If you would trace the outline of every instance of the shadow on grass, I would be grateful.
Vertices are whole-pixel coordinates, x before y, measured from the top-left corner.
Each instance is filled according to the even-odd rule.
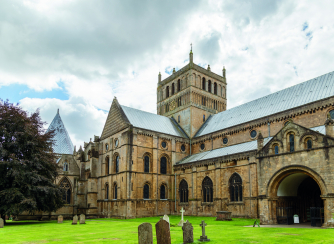
[[[6,221],[6,222],[5,226],[9,226],[24,225],[28,225],[41,224],[45,224],[54,223],[54,221]]]

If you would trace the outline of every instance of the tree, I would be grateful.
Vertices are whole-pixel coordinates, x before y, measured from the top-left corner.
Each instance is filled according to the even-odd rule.
[[[52,150],[54,131],[46,132],[43,128],[44,122],[42,122],[38,110],[30,115],[18,106],[5,101],[0,100],[0,215],[3,219],[5,215],[17,215],[25,211],[32,213],[36,211],[41,211],[52,212],[63,206],[62,194],[63,190],[55,184],[55,180],[58,175],[58,165],[56,164],[55,155]]]

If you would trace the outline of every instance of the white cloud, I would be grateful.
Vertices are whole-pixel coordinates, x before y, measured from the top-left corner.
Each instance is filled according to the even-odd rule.
[[[163,79],[169,75],[164,72],[167,67],[181,68],[187,63],[190,45],[193,42],[194,62],[204,65],[210,64],[212,71],[221,74],[224,64],[227,70],[227,87],[228,108],[232,107],[317,76],[332,71],[334,50],[331,46],[334,35],[334,17],[332,13],[334,5],[333,1],[300,1],[296,2],[286,1],[245,0],[207,1],[109,1],[55,1],[47,4],[43,1],[2,1],[0,8],[0,86],[16,83],[25,84],[39,92],[59,88],[60,79],[69,96],[69,100],[27,98],[21,101],[23,107],[33,111],[40,106],[43,119],[50,123],[56,112],[57,106],[61,106],[61,115],[70,134],[74,143],[78,145],[92,137],[101,134],[106,116],[100,109],[108,110],[115,95],[121,104],[156,113],[156,89],[159,70]]]

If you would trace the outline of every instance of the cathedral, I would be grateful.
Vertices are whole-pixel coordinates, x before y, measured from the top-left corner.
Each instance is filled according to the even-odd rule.
[[[225,67],[220,75],[213,73],[209,66],[205,69],[193,62],[192,50],[189,55],[189,63],[163,80],[159,72],[157,87],[157,115],[122,105],[114,97],[101,135],[95,136],[77,150],[74,148],[58,111],[49,128],[56,131],[54,151],[58,156],[57,162],[62,169],[56,183],[66,190],[63,198],[67,205],[54,213],[38,213],[40,218],[55,217],[60,214],[69,219],[75,214],[85,213],[88,218],[102,218],[106,217],[127,218],[179,214],[182,206],[185,210],[185,215],[204,216],[216,216],[218,211],[230,211],[233,218],[259,218],[262,224],[291,224],[294,215],[298,215],[300,222],[316,226],[328,226],[333,224],[332,217],[334,213],[334,116],[334,71],[233,108],[227,110],[227,81]]]

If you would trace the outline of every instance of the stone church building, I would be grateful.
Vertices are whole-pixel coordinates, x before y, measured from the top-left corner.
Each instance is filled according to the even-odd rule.
[[[157,94],[157,115],[122,105],[114,98],[101,135],[96,136],[76,152],[58,113],[49,127],[57,130],[55,152],[59,154],[58,163],[62,168],[61,176],[56,180],[66,191],[64,198],[67,204],[61,209],[50,215],[62,215],[70,217],[74,214],[84,213],[89,217],[106,217],[129,218],[170,214],[179,214],[181,207],[185,209],[185,215],[206,216],[217,216],[216,211],[231,211],[233,217],[260,218],[262,224],[291,223],[293,215],[297,214],[302,222],[315,226],[332,224],[332,215],[334,211],[334,132],[333,128],[334,108],[334,72],[326,74],[233,108],[227,110],[227,81],[225,67],[220,75],[213,73],[209,67],[205,69],[193,63],[193,54],[191,50],[188,64],[165,79],[158,75]]]

